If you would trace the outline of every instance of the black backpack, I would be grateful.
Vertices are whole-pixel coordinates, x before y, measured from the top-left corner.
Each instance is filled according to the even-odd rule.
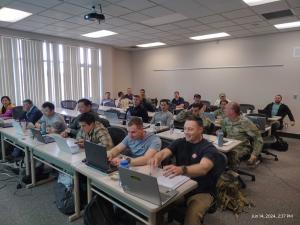
[[[74,205],[73,186],[71,188],[67,188],[64,184],[60,183],[55,183],[54,187],[55,201],[57,208],[63,213],[69,215],[73,213],[74,213],[75,209]]]
[[[102,198],[97,195],[95,195],[90,202],[86,207],[84,213],[84,224],[87,225],[116,225],[117,223],[116,219],[115,218],[113,204],[106,200],[106,199]]]
[[[270,148],[278,151],[287,151],[288,149],[288,143],[281,138],[279,137],[275,138],[277,139],[276,142],[271,144]]]

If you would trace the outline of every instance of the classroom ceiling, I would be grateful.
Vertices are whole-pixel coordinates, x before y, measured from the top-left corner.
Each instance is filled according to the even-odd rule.
[[[189,43],[197,43],[197,41],[189,39],[189,37],[221,32],[228,32],[231,36],[225,38],[234,38],[290,31],[295,29],[278,30],[272,25],[282,23],[296,21],[300,20],[300,0],[284,0],[257,6],[250,7],[241,0],[105,0],[101,1],[91,0],[0,0],[0,5],[33,13],[34,14],[18,22],[12,23],[0,22],[0,27],[4,27],[12,29],[76,39],[98,43],[111,45],[116,47],[127,48],[140,44],[152,42],[163,42],[169,45],[179,45]],[[101,3],[106,20],[100,24],[96,22],[84,21],[83,16],[91,11],[92,6]],[[287,9],[291,9],[294,15],[283,18],[268,20],[263,17],[262,14]],[[81,36],[83,34],[104,29],[119,33],[116,35],[94,39]]]

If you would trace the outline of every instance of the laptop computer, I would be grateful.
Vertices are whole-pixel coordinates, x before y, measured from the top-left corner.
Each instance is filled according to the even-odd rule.
[[[79,152],[80,150],[79,146],[76,143],[75,145],[76,140],[74,139],[69,139],[71,138],[66,139],[57,134],[51,134],[51,137],[53,137],[58,146],[60,150],[71,154],[75,154]]]
[[[160,206],[166,203],[175,196],[178,192],[175,190],[164,187],[158,185],[157,178],[132,170],[120,167],[119,170],[119,174],[122,187],[125,192],[132,195],[154,204]]]
[[[0,127],[2,128],[6,128],[13,127],[12,123],[10,122],[5,122],[5,120],[1,118],[0,119]]]
[[[214,123],[216,119],[215,116],[215,114],[211,112],[204,112],[204,116],[206,116],[210,121]]]
[[[101,145],[96,144],[89,141],[85,141],[84,146],[85,146],[86,160],[86,165],[87,165],[96,169],[100,170],[100,171],[108,174],[118,170],[118,167],[113,165],[108,162],[107,155],[107,151],[105,147]]]
[[[247,116],[247,118],[251,120],[259,129],[259,130],[264,131],[265,131],[267,120],[267,118],[266,117],[252,116]]]
[[[31,129],[31,131],[33,135],[39,142],[47,144],[50,143],[55,142],[55,139],[52,137],[46,135],[42,135],[40,131],[40,130],[35,129]]]
[[[122,121],[120,120],[117,113],[115,112],[108,112],[104,111],[104,116],[105,116],[107,120],[109,120],[110,123],[118,123]]]

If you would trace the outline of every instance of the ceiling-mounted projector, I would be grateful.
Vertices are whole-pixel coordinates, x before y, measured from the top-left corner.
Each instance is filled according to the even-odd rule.
[[[100,25],[100,22],[105,20],[105,17],[103,13],[102,15],[102,8],[100,4],[99,3],[100,9],[100,13],[97,13],[95,6],[91,7],[93,8],[93,12],[89,13],[85,15],[84,14],[84,19],[90,21],[98,21]]]

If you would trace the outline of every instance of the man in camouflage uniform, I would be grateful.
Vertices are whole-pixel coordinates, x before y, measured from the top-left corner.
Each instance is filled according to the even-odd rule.
[[[228,101],[226,100],[221,100],[220,103],[220,108],[216,110],[213,112],[215,117],[215,118],[220,119],[224,119],[225,117],[224,111],[225,107],[228,103]]]
[[[203,114],[204,110],[204,105],[201,103],[194,103],[191,109],[189,110],[183,110],[177,115],[175,119],[177,122],[184,123],[188,117],[193,116],[201,118],[203,122],[203,125],[204,129],[209,128],[211,127],[211,123],[209,119]]]
[[[78,140],[77,143],[80,147],[84,147],[84,141],[87,140],[97,144],[103,145],[108,150],[112,148],[113,147],[113,143],[110,135],[108,131],[101,123],[97,124],[96,125],[96,120],[93,114],[89,113],[85,113],[79,118],[80,130],[77,134],[76,139]]]
[[[234,102],[229,102],[225,107],[224,113],[226,117],[221,123],[222,129],[226,137],[229,138],[239,140],[244,142],[238,146],[228,153],[229,166],[234,167],[238,164],[240,160],[244,160],[249,158],[248,163],[253,164],[256,160],[262,149],[263,145],[263,140],[261,134],[259,130],[254,123],[253,123],[247,118],[241,115],[240,114],[240,107],[238,103]]]

